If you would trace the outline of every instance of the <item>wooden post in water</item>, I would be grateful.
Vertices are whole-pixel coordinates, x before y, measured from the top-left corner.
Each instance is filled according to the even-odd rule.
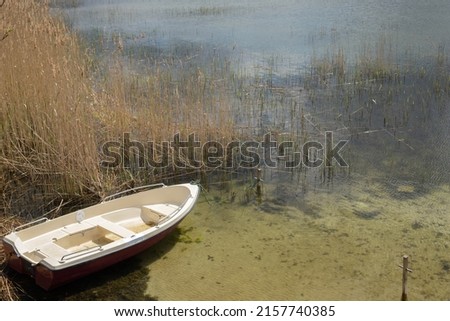
[[[408,272],[412,272],[412,270],[408,268],[408,263],[409,257],[406,255],[404,255],[403,258],[403,265],[398,267],[400,267],[403,269],[402,284],[402,292],[401,301],[407,301],[407,286],[406,288],[407,282],[407,276]]]
[[[262,174],[262,170],[259,168],[257,169],[256,178],[256,194],[259,200],[260,198],[261,200],[262,192],[262,183],[261,185],[262,180],[261,178]]]

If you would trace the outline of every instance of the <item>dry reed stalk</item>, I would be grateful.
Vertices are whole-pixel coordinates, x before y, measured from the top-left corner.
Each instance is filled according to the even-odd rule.
[[[7,277],[2,274],[4,273],[0,271],[0,286],[1,290],[0,295],[0,299],[3,301],[15,301],[19,300],[19,295],[16,293],[18,292],[15,286]]]

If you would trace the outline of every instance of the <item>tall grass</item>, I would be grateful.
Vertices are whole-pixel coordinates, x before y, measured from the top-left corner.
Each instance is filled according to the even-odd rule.
[[[226,90],[217,77],[200,68],[186,67],[181,61],[175,74],[172,68],[154,68],[134,73],[131,67],[126,64],[120,53],[123,48],[120,38],[116,42],[117,57],[101,72],[97,72],[98,67],[76,35],[69,31],[61,19],[50,16],[48,6],[39,1],[6,1],[0,12],[0,30],[10,30],[8,36],[0,43],[1,115],[0,128],[2,149],[0,155],[0,169],[2,176],[2,210],[6,213],[14,213],[34,217],[69,204],[87,204],[126,185],[137,185],[180,175],[190,170],[181,171],[174,166],[157,171],[151,168],[139,168],[135,170],[121,167],[108,170],[100,167],[101,156],[100,147],[106,141],[119,140],[126,131],[135,140],[156,142],[155,152],[160,154],[162,150],[158,142],[170,140],[176,132],[186,136],[190,133],[195,133],[198,140],[225,140],[232,135],[229,113],[231,109],[225,98]]]
[[[95,101],[89,78],[89,65],[86,55],[81,51],[78,39],[69,33],[61,21],[51,18],[47,6],[30,1],[7,1],[1,11],[1,29],[9,28],[10,34],[0,45],[1,119],[2,150],[0,156],[1,171],[6,181],[2,186],[4,195],[15,195],[10,199],[9,210],[16,205],[20,207],[32,203],[34,197],[39,197],[50,203],[53,199],[80,196],[97,192],[101,184],[98,165],[95,137],[95,125],[92,113]],[[13,204],[19,198],[23,203]]]

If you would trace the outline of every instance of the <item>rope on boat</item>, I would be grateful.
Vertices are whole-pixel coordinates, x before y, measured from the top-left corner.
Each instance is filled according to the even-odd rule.
[[[209,205],[212,206],[212,204],[208,198],[207,199],[207,194],[208,192],[205,187],[203,187],[200,183],[200,179],[196,180],[194,180],[190,182],[190,184],[199,186],[200,190],[201,190],[202,194]]]

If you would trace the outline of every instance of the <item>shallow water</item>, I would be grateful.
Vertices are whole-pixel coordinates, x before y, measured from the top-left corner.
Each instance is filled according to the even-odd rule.
[[[209,203],[202,199],[195,209],[181,225],[185,234],[184,241],[180,241],[159,260],[151,262],[148,287],[146,293],[160,300],[396,300],[400,299],[402,271],[398,266],[405,252],[410,256],[410,265],[413,270],[409,282],[409,299],[414,300],[450,300],[450,291],[447,285],[450,279],[448,249],[450,243],[448,210],[450,186],[441,186],[422,196],[405,200],[392,194],[410,193],[399,186],[389,195],[382,183],[368,182],[366,177],[352,177],[347,185],[339,187],[339,193],[326,190],[304,193],[294,190],[300,194],[290,205],[279,205],[271,199],[273,186],[265,186],[265,194],[268,199],[261,203],[244,206],[239,204],[244,188],[234,187],[238,194],[233,204],[230,193],[220,193],[220,198]],[[144,260],[149,253],[140,256]]]
[[[220,51],[252,82],[253,76],[271,79],[271,88],[249,92],[267,98],[267,107],[256,106],[257,99],[236,99],[236,120],[259,125],[257,135],[267,132],[294,132],[291,136],[304,144],[305,137],[323,142],[325,130],[333,131],[335,140],[349,140],[341,155],[349,163],[349,168],[264,169],[263,195],[260,200],[254,195],[252,173],[246,181],[228,179],[215,186],[216,176],[209,177],[209,191],[203,195],[194,210],[180,226],[175,242],[164,243],[140,255],[139,272],[147,275],[144,285],[131,274],[130,284],[139,281],[138,291],[131,299],[156,298],[160,300],[399,300],[401,293],[402,270],[398,267],[404,254],[410,255],[409,296],[410,300],[450,300],[450,260],[450,165],[450,107],[447,88],[438,93],[427,87],[438,79],[448,79],[448,69],[444,69],[442,78],[432,78],[439,73],[432,68],[437,52],[450,44],[448,37],[450,2],[441,0],[423,2],[326,0],[278,1],[96,1],[84,0],[65,8],[69,23],[99,50],[110,51],[109,37],[120,34],[129,52],[142,49],[156,60],[171,55],[210,57],[211,52]],[[332,82],[313,91],[318,98],[314,104],[301,89],[305,84],[303,71],[311,62],[311,57],[344,48],[349,59],[381,40],[390,46],[396,62],[412,56],[426,67],[430,78],[407,74],[401,83],[383,81],[365,85],[346,108],[340,99],[346,89],[333,89]],[[122,275],[116,286],[124,283],[126,276]],[[394,92],[392,102],[387,98]]]

